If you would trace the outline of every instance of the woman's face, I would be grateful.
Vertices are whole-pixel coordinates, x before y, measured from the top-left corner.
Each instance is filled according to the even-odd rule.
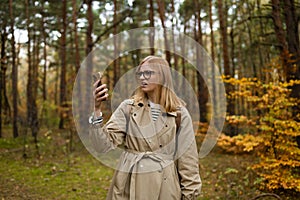
[[[142,91],[149,95],[149,94],[153,93],[159,88],[160,84],[160,75],[157,69],[150,66],[149,63],[145,62],[146,63],[143,63],[136,75],[136,77],[140,84]]]

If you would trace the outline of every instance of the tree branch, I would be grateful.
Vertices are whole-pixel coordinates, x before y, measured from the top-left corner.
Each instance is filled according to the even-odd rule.
[[[94,46],[96,43],[100,41],[101,37],[105,35],[111,31],[112,29],[123,21],[128,17],[132,16],[132,12],[134,12],[130,9],[127,9],[120,14],[120,15],[124,17],[121,18],[110,26],[99,35],[98,35],[96,39],[93,43],[92,45]],[[125,13],[127,12],[129,12],[125,15],[122,14]]]
[[[269,196],[274,197],[280,200],[282,200],[281,197],[276,194],[272,193],[266,193],[258,195],[257,196],[249,200],[256,200],[263,197]]]

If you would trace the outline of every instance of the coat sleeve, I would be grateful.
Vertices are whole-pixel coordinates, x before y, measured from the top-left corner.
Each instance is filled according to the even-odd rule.
[[[195,199],[200,193],[202,184],[199,172],[199,164],[197,148],[196,142],[192,124],[192,120],[186,108],[182,108],[182,116],[178,139],[178,154],[177,167],[180,183],[182,194],[182,199]]]
[[[126,133],[127,125],[127,115],[129,115],[129,111],[128,107],[129,105],[127,101],[123,101],[120,105],[115,111],[110,118],[107,123],[103,126],[101,124],[91,125],[90,129],[89,130],[89,136],[90,142],[95,151],[99,152],[100,153],[105,153],[115,148],[120,145],[124,142]]]

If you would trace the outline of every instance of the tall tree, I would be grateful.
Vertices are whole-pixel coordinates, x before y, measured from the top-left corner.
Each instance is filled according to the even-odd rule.
[[[149,0],[149,15],[150,27],[154,27],[155,22],[154,19],[154,15],[153,0]],[[155,35],[155,31],[153,30],[151,30],[149,34],[150,51],[150,54],[153,55],[155,54],[154,41]]]
[[[281,0],[282,4],[283,3],[286,28],[287,36],[288,51],[291,56],[290,61],[291,63],[292,64],[288,66],[287,73],[287,80],[296,80],[296,79],[300,80],[300,61],[299,30],[298,28],[299,24],[299,17],[297,17],[294,0]],[[291,95],[296,98],[300,98],[300,85],[298,84],[299,85],[294,85],[292,88],[292,93]]]
[[[172,43],[173,47],[172,45],[173,52],[176,52],[176,48],[175,37],[174,33],[176,24],[177,23],[175,7],[175,3],[174,0],[171,0],[171,12],[172,16],[171,20],[172,26],[171,30],[172,36]],[[177,72],[178,68],[178,58],[177,54],[173,53],[174,61],[174,68]]]
[[[41,13],[42,18],[41,23],[41,27],[43,42],[43,61],[44,59],[43,70],[42,87],[42,92],[43,100],[46,101],[47,99],[47,89],[46,85],[47,77],[47,39],[46,26],[45,26],[47,22],[46,23],[45,14],[45,7],[44,9],[45,0],[43,0],[42,4]]]
[[[27,22],[26,22],[28,37],[27,48],[28,68],[28,72],[27,93],[27,120],[36,144],[37,144],[37,136],[39,128],[39,126],[37,108],[36,100],[37,96],[36,97],[37,91],[37,77],[35,72],[38,71],[34,68],[38,68],[37,67],[33,61],[33,55],[34,57],[32,50],[32,41],[31,16],[29,11],[30,6],[32,5],[30,0],[26,0],[25,2],[25,6]]]
[[[280,0],[272,0],[272,17],[274,25],[274,28],[277,40],[279,44],[280,54],[281,52],[281,58],[283,63],[283,67],[284,79],[286,79],[287,75],[288,57],[288,46],[286,40],[286,35],[284,31],[283,24],[281,17],[280,4]]]
[[[213,22],[213,14],[212,9],[213,7],[212,0],[209,0],[209,19],[210,35],[211,47],[211,51],[212,65],[213,65],[211,69],[212,69],[212,91],[212,102],[214,106],[213,111],[214,117],[216,117],[217,109],[218,109],[216,95],[216,83],[215,79],[217,78],[216,75],[214,63],[215,61],[215,41],[214,37]]]
[[[220,27],[221,39],[222,44],[221,46],[222,50],[223,62],[224,74],[227,78],[232,76],[230,68],[229,58],[228,47],[228,42],[227,38],[228,36],[227,32],[226,19],[227,13],[227,9],[224,8],[222,0],[218,0],[217,2],[218,8],[218,14]],[[228,98],[227,99],[227,111],[229,115],[234,115],[234,106],[233,101],[230,97]],[[227,128],[227,130],[225,130],[226,134],[233,135],[237,134],[234,128],[234,127],[229,124]],[[227,94],[230,94],[232,90],[232,87],[228,84],[225,85]]]
[[[17,102],[18,94],[18,84],[17,86],[18,80],[18,68],[16,64],[16,52],[15,45],[14,26],[14,10],[12,2],[12,0],[9,1],[10,13],[10,20],[11,38],[12,64],[12,80],[13,106],[13,136],[14,138],[18,137],[19,133],[18,135],[18,106]]]
[[[93,0],[86,0],[85,2],[87,6],[87,8],[86,17],[88,22],[87,26],[86,37],[86,48],[85,50],[87,58],[86,65],[86,78],[85,83],[86,81],[87,86],[89,86],[90,80],[91,75],[92,77],[93,65],[93,54],[91,53],[94,45],[92,37],[94,20],[93,12],[92,8]],[[86,95],[83,96],[86,97],[90,95],[92,91],[93,90],[89,87],[86,87],[85,89]],[[84,98],[86,99],[84,99],[85,106],[83,107],[88,108],[90,108],[91,107],[89,99]]]
[[[165,5],[164,0],[157,0],[158,10],[161,22],[162,28],[163,26],[163,30],[165,46],[166,52],[165,50],[166,55],[166,59],[170,65],[171,67],[171,58],[170,49],[170,45],[167,32],[165,22]]]
[[[1,104],[1,114],[3,113],[4,114],[0,116],[2,117],[2,116],[6,117],[2,120],[6,122],[8,118],[9,120],[11,115],[11,110],[7,94],[7,79],[6,81],[7,73],[7,61],[8,63],[7,50],[6,45],[8,41],[8,36],[7,27],[8,23],[6,19],[5,20],[2,25],[1,36],[1,86],[0,88]]]
[[[60,109],[61,107],[60,117],[59,128],[62,129],[64,128],[64,123],[65,113],[67,92],[66,85],[66,65],[67,67],[66,58],[66,49],[67,45],[66,41],[67,29],[67,0],[63,0],[62,3],[62,8],[61,12],[62,18],[61,16],[62,24],[61,30],[60,47],[60,58],[61,62],[60,81]]]
[[[7,39],[6,24],[6,20],[3,20],[1,26],[1,47],[0,68],[1,66],[0,71],[0,139],[2,136],[2,120],[3,106],[5,109],[3,102],[3,93],[5,85],[5,74],[4,74],[6,66],[7,59],[6,56],[6,49],[5,47]]]
[[[197,63],[197,67],[199,71],[197,71],[198,98],[199,104],[199,109],[201,110],[200,115],[200,121],[203,122],[207,122],[207,111],[208,93],[207,86],[205,83],[203,76],[205,76],[205,73],[203,65],[202,66],[203,60],[203,53],[201,49],[197,46],[196,53]],[[198,0],[194,0],[195,10],[194,17],[195,15],[195,25],[194,29],[195,35],[195,39],[202,47],[203,43],[203,36],[201,24],[201,7]]]
[[[115,60],[113,61],[114,77],[114,82],[113,84],[114,86],[117,82],[120,76],[120,62],[118,57],[119,51],[119,37],[115,37],[113,38],[114,48],[114,56]],[[117,16],[118,8],[118,4],[117,0],[115,0],[113,1],[114,5],[114,9],[113,20],[114,24],[116,24],[118,20],[118,14]],[[118,32],[118,27],[116,26],[114,26],[113,31],[113,32],[115,36]]]
[[[79,70],[80,66],[80,55],[78,35],[77,24],[77,14],[78,16],[77,11],[76,0],[72,0],[72,6],[73,10],[72,13],[72,17],[74,29],[73,32],[74,30],[74,35],[75,51],[75,62],[76,74]]]
[[[225,16],[227,11],[225,11],[222,0],[218,0],[218,12],[220,27],[221,37],[222,45],[223,63],[224,69],[224,73],[226,76],[230,76],[232,75],[230,69],[229,57],[228,48],[228,41],[227,36],[228,38],[226,22],[224,16]],[[231,109],[227,110],[230,111]]]

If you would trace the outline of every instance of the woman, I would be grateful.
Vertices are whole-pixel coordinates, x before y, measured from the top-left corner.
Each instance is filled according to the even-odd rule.
[[[123,101],[113,114],[108,122],[102,126],[101,102],[108,97],[106,85],[104,84],[97,87],[98,82],[94,83],[95,88],[94,93],[95,107],[94,115],[91,120],[90,139],[96,151],[101,152],[107,152],[123,144],[125,151],[121,155],[118,168],[115,172],[108,194],[107,199],[138,199],[160,200],[195,199],[199,195],[201,187],[201,182],[198,165],[198,156],[191,118],[183,103],[176,95],[173,91],[173,87],[171,73],[167,61],[162,58],[153,56],[148,56],[139,65],[136,72],[136,76],[139,86],[133,97],[131,99]],[[176,127],[176,119],[180,118],[179,127]]]

